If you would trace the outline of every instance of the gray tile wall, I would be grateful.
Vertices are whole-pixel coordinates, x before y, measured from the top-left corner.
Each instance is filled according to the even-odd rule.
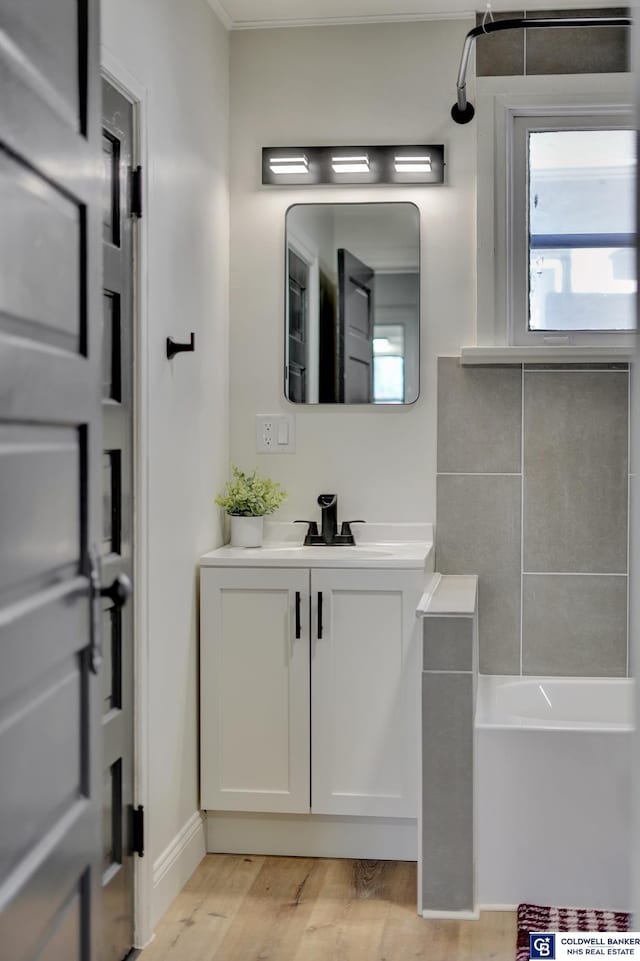
[[[618,575],[539,575],[525,574],[523,578],[523,673],[534,675],[575,676],[610,676],[625,675],[627,671],[627,577]]]
[[[478,38],[476,45],[476,76],[511,76],[556,74],[624,72],[629,70],[629,28],[559,28],[504,31]],[[575,17],[584,18],[601,16],[622,17],[630,15],[627,6],[602,8],[531,11],[520,9],[494,15],[494,19],[512,19],[526,17],[531,19]],[[477,24],[482,23],[483,13],[477,16]]]
[[[476,76],[522,76],[525,72],[525,45],[524,30],[507,30],[484,37],[478,38],[475,45],[476,53]],[[524,9],[520,9],[501,13],[494,12],[493,20],[522,19],[525,15]],[[482,23],[484,14],[478,14],[476,18],[477,26]]]
[[[524,455],[525,496],[524,501],[524,570],[534,572],[627,573],[628,408],[628,375],[626,371],[526,370],[524,380],[524,435],[526,439]]]
[[[474,668],[474,653],[473,649],[474,633],[474,621],[471,617],[430,615],[424,619],[423,632],[423,671],[458,672],[472,672]]]
[[[481,673],[520,673],[520,630],[521,488],[521,475],[469,474],[438,474],[437,481],[436,543],[436,570],[446,574],[479,574],[479,622],[481,626],[480,669]]]
[[[420,839],[418,865],[420,912],[473,912],[475,906],[476,794],[474,789],[475,753],[475,714],[478,668],[478,637],[477,578],[441,577],[422,617],[423,636],[421,718],[421,755],[422,761]]]
[[[445,574],[479,574],[479,635],[481,672],[497,674],[625,675],[627,668],[628,479],[628,369],[620,365],[593,367],[461,367],[457,358],[438,359],[438,464],[436,526],[436,569]]]
[[[474,733],[473,673],[435,673],[423,672],[422,677],[422,836],[421,843],[422,897],[421,910],[438,911],[472,911],[474,907],[474,813],[473,809]]]

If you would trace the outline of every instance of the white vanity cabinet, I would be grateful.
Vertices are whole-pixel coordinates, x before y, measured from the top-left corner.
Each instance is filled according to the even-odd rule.
[[[202,807],[209,810],[409,818],[417,817],[419,762],[419,623],[414,613],[425,584],[423,571],[325,567],[293,568],[201,567],[201,759]]]
[[[425,581],[421,574],[410,571],[324,569],[311,571],[312,623],[311,663],[312,691],[311,746],[312,764],[311,793],[313,813],[404,818],[417,818],[419,761],[418,746],[419,718],[419,627],[415,612]]]
[[[309,813],[310,717],[309,570],[202,567],[201,576],[200,684],[201,692],[201,807],[211,810]]]

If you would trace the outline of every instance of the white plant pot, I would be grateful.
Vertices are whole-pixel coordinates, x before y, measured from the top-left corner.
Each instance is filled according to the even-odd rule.
[[[231,529],[231,546],[239,548],[253,548],[262,546],[263,536],[263,516],[242,516],[230,515]]]

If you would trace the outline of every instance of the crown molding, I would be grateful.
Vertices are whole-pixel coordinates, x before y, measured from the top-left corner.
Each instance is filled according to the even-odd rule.
[[[220,0],[207,0],[208,4],[220,20],[227,30],[231,30],[237,28],[232,17],[230,15]]]
[[[397,14],[364,16],[356,17],[336,17],[300,18],[272,20],[232,21],[231,29],[235,31],[247,30],[289,28],[304,27],[338,26],[360,24],[420,22],[425,21],[459,20],[475,18],[475,12],[470,11],[451,13]]]
[[[475,19],[477,10],[472,7],[464,10],[453,12],[443,10],[420,13],[366,15],[362,16],[318,17],[298,17],[274,19],[264,19],[236,20],[225,7],[224,0],[206,0],[226,28],[233,31],[268,29],[332,26],[421,22]],[[568,9],[579,7],[586,8],[598,8],[603,0],[565,0],[563,6]],[[550,0],[530,0],[526,5],[528,11],[538,10],[549,5]],[[494,5],[496,12],[513,5],[498,1]],[[480,7],[482,3],[478,0],[476,6]]]

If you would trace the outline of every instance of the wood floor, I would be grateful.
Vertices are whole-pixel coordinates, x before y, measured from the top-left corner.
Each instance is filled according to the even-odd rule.
[[[426,921],[416,916],[416,868],[414,863],[208,854],[160,924],[154,942],[141,955],[141,961],[417,961],[515,961],[516,915],[509,912],[486,912],[479,921]]]

